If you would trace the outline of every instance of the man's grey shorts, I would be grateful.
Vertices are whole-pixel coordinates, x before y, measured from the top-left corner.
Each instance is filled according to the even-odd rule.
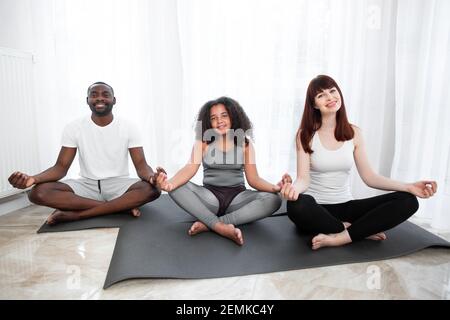
[[[121,177],[114,177],[101,180],[95,180],[86,178],[74,179],[68,179],[59,182],[66,184],[71,187],[75,194],[79,196],[95,200],[102,201],[110,201],[121,196],[128,190],[130,186],[137,182],[142,180],[137,178]]]

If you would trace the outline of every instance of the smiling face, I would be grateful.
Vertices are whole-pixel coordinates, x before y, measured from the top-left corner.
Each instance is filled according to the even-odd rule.
[[[89,90],[87,99],[87,103],[92,111],[95,115],[100,117],[109,115],[111,112],[113,107],[116,102],[116,100],[113,94],[112,90],[109,86],[101,84],[94,84]]]
[[[231,129],[231,121],[230,116],[226,108],[223,104],[218,104],[211,107],[210,112],[210,117],[211,127],[217,132],[222,135],[226,134],[227,130]]]
[[[341,97],[336,87],[330,87],[332,88],[321,90],[323,91],[318,92],[314,98],[314,104],[315,104],[314,108],[319,109],[322,115],[327,114],[336,113],[340,109],[341,105]]]

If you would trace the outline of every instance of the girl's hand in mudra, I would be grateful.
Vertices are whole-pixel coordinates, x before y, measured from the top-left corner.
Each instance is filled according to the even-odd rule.
[[[150,178],[150,183],[154,185],[157,189],[162,190],[168,192],[172,191],[174,188],[172,184],[168,182],[167,175],[166,171],[161,167],[156,167],[157,172]]]
[[[284,185],[288,183],[292,184],[292,180],[291,176],[287,173],[285,173],[282,177],[280,181],[280,182],[276,183],[278,184],[276,185],[280,187],[280,189],[276,191],[280,191],[282,189]]]

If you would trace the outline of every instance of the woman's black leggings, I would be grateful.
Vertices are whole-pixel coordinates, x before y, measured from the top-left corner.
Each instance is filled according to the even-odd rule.
[[[352,225],[347,229],[352,241],[360,240],[377,233],[385,231],[394,227],[405,221],[417,211],[419,206],[417,198],[412,194],[405,192],[395,192],[364,199],[352,200],[344,203],[334,204],[317,204],[315,200],[312,196],[304,194],[300,194],[297,201],[287,201],[287,210],[289,218],[292,220],[300,231],[310,234],[325,233],[325,234],[342,232],[345,228],[342,222],[348,222]]]

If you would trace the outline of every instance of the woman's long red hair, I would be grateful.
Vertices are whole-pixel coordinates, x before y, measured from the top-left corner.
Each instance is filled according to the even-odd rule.
[[[351,140],[354,136],[354,131],[347,118],[343,94],[335,81],[331,77],[324,75],[320,75],[311,80],[308,87],[305,101],[305,105],[301,123],[296,135],[296,141],[297,149],[300,149],[300,145],[302,146],[304,151],[310,154],[314,152],[313,151],[310,146],[310,142],[315,132],[321,128],[322,120],[320,110],[314,108],[315,104],[315,96],[324,90],[336,87],[341,97],[341,106],[336,115],[336,119],[335,138],[339,141],[344,141]]]

